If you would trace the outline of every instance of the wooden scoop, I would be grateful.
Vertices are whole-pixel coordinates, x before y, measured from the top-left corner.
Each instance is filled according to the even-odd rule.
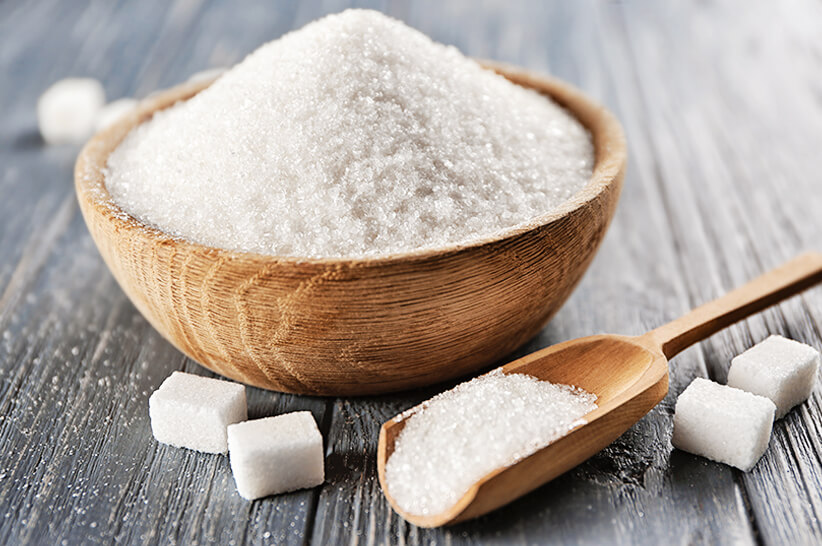
[[[385,466],[394,449],[395,442],[405,423],[400,415],[382,425],[378,448],[378,470],[381,486],[392,507],[405,519],[421,527],[433,527],[456,523],[485,514],[510,502],[546,483],[584,461],[607,446],[659,403],[668,392],[668,359],[693,344],[734,323],[822,281],[822,253],[806,253],[718,299],[703,305],[680,318],[638,337],[598,335],[565,342],[533,353],[501,367],[504,373],[522,373],[555,383],[575,385],[597,395],[598,408],[584,416],[587,423],[577,427],[560,439],[512,465],[492,471],[474,484],[455,505],[440,514],[423,516],[406,513],[394,502],[385,480]]]

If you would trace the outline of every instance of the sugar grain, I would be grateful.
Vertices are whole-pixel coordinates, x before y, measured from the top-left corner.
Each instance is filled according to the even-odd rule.
[[[583,125],[545,96],[513,84],[450,47],[437,43],[400,22],[373,11],[351,10],[321,19],[259,48],[197,96],[159,113],[133,131],[109,157],[106,185],[115,201],[136,218],[163,231],[210,246],[282,256],[313,257],[354,257],[375,256],[469,242],[526,222],[550,211],[574,195],[591,177],[594,157],[591,139]]]
[[[411,412],[403,429],[397,437],[393,452],[386,464],[385,475],[388,492],[399,506],[408,513],[418,515],[438,514],[454,505],[475,482],[493,470],[507,466],[554,442],[585,421],[584,416],[597,407],[595,395],[574,387],[542,381],[524,374],[506,374],[496,370],[490,373],[462,384],[433,398]]]

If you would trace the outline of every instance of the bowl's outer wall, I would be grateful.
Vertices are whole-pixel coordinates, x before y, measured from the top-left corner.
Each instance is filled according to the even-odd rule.
[[[514,81],[544,89],[572,111],[594,134],[598,166],[604,157],[611,165],[597,174],[582,205],[548,223],[498,240],[454,250],[410,255],[388,260],[319,260],[301,261],[212,249],[177,239],[139,224],[111,203],[102,175],[108,156],[132,127],[150,117],[152,112],[193,95],[200,87],[182,86],[157,96],[128,118],[94,138],[81,153],[76,170],[76,186],[81,209],[95,243],[114,276],[137,308],[164,337],[197,362],[223,375],[258,387],[301,394],[357,395],[396,391],[440,382],[469,373],[501,359],[537,333],[568,298],[594,256],[616,208],[624,172],[625,154],[620,127],[607,112],[564,85],[526,72],[494,66]]]

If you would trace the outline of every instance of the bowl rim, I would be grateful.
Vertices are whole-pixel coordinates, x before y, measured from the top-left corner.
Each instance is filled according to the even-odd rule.
[[[514,83],[546,94],[565,109],[587,129],[593,141],[595,158],[593,171],[589,181],[572,196],[554,209],[484,237],[471,239],[466,242],[375,256],[331,257],[310,257],[273,255],[210,246],[168,233],[131,215],[115,202],[105,185],[105,174],[110,154],[134,128],[150,119],[154,113],[190,98],[212,84],[217,78],[201,82],[185,83],[157,92],[142,100],[136,109],[111,126],[95,134],[82,149],[75,164],[75,189],[79,200],[84,200],[114,224],[115,231],[140,231],[143,236],[154,240],[156,244],[184,245],[188,250],[225,259],[264,264],[306,264],[341,267],[366,267],[440,259],[512,239],[534,230],[543,229],[593,201],[613,184],[620,184],[627,159],[626,143],[621,125],[612,113],[571,84],[559,79],[510,64],[477,58],[480,65],[509,79]],[[579,118],[581,108],[593,112],[597,118],[588,123]]]

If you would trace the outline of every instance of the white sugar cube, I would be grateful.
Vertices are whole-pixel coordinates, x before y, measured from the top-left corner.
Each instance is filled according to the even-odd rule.
[[[777,335],[772,335],[733,359],[728,375],[728,385],[740,389],[771,399],[777,405],[776,418],[781,418],[792,408],[808,399],[813,389],[820,362],[820,353],[812,347]]]
[[[672,444],[679,449],[748,471],[756,464],[768,446],[776,407],[770,399],[697,377],[679,397],[676,403]]]
[[[214,68],[206,69],[193,74],[187,79],[187,83],[196,83],[208,81],[213,80],[222,75],[228,69],[225,67],[216,67]]]
[[[95,124],[95,130],[99,131],[109,127],[121,119],[127,114],[135,109],[138,104],[137,100],[130,98],[121,98],[105,105],[98,113]]]
[[[239,494],[249,500],[271,495],[319,485],[324,481],[323,443],[321,434],[311,413],[307,411],[302,411],[235,424],[228,427],[228,440],[231,466]]]
[[[159,442],[208,453],[226,453],[228,449],[227,438],[227,426],[247,419],[247,407],[245,387],[240,384],[175,371],[149,399],[149,410],[153,435]]]
[[[82,143],[92,135],[98,114],[105,102],[105,93],[99,81],[88,78],[69,78],[57,82],[47,89],[38,100],[37,107],[38,126],[44,141],[49,144],[70,143]]]

